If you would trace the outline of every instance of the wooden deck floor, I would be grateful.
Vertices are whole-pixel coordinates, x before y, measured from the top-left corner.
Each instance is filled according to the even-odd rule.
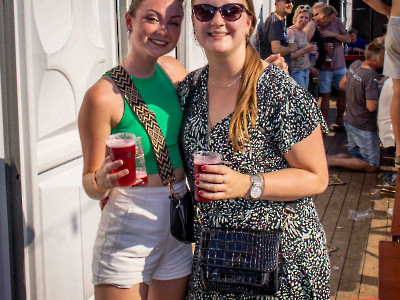
[[[324,193],[314,198],[318,213],[326,232],[328,244],[338,249],[330,253],[331,268],[332,272],[331,279],[331,299],[343,300],[362,299],[378,299],[378,248],[380,240],[391,240],[390,232],[391,220],[387,215],[388,207],[393,207],[393,195],[387,194],[382,194],[375,200],[373,194],[378,184],[382,184],[382,178],[387,172],[370,173],[356,172],[339,168],[330,168],[329,175],[338,175],[343,181],[344,185],[330,185]],[[346,152],[347,148],[346,141],[346,134],[332,132],[324,137],[324,141],[327,153],[332,154]],[[374,213],[373,217],[359,220],[349,218],[349,211],[362,212],[372,208]],[[331,109],[330,119],[335,110]]]

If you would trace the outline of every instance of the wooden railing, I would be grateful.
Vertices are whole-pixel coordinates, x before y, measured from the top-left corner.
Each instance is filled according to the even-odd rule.
[[[400,299],[400,176],[400,172],[398,169],[397,178],[396,190],[393,209],[393,214],[391,230],[392,241],[381,241],[379,245],[379,300],[396,300]]]

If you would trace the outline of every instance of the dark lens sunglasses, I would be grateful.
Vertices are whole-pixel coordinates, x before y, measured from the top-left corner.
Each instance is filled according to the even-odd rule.
[[[245,9],[244,5],[240,4],[230,3],[218,7],[208,4],[204,4],[194,5],[193,10],[194,15],[198,20],[202,22],[206,22],[211,21],[214,17],[217,11],[219,11],[222,17],[227,21],[232,22],[237,20],[241,17],[242,13]]]
[[[305,10],[309,11],[310,10],[310,6],[308,5],[300,5],[298,8],[301,10]]]
[[[292,3],[294,6],[295,1],[291,0],[285,0],[286,4],[288,4]]]

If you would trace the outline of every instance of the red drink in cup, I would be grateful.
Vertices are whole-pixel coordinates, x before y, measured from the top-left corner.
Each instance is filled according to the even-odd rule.
[[[324,64],[325,68],[330,69],[332,66],[332,59],[330,58],[326,58],[324,62]]]
[[[193,154],[194,160],[194,175],[198,174],[207,173],[203,171],[202,172],[201,168],[203,165],[207,165],[220,164],[222,159],[221,155],[215,152],[207,151],[198,151]],[[203,197],[199,195],[199,189],[196,185],[195,188],[195,199],[200,202],[211,202],[212,200],[204,198]]]
[[[121,186],[132,186],[136,181],[136,165],[135,161],[136,151],[136,138],[134,134],[124,132],[111,135],[106,139],[106,143],[110,151],[110,157],[112,161],[121,159],[123,161],[123,165],[116,169],[112,171],[112,173],[120,171],[124,169],[128,169],[130,173],[116,180],[117,183]]]

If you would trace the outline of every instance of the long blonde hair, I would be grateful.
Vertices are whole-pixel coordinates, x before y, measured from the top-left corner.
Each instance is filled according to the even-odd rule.
[[[248,36],[246,37],[246,49],[245,60],[243,68],[243,73],[241,78],[240,85],[237,95],[235,107],[229,128],[229,132],[228,139],[232,141],[234,151],[243,151],[246,144],[250,143],[249,128],[254,126],[255,128],[257,116],[257,100],[256,91],[257,83],[263,71],[263,65],[260,56],[250,42],[250,38],[255,29],[256,23],[256,19],[254,7],[252,0],[245,0],[246,13],[253,18]],[[193,0],[192,1],[192,9],[193,7]]]
[[[249,34],[246,38],[246,53],[242,76],[239,89],[237,95],[235,109],[230,123],[229,132],[229,138],[232,142],[234,151],[243,151],[246,143],[250,143],[249,130],[249,122],[251,127],[255,127],[257,116],[257,96],[256,94],[257,82],[263,71],[263,65],[258,52],[255,49],[250,42],[250,37],[255,29],[256,23],[256,19],[254,7],[252,0],[247,0],[245,5],[247,13],[252,16],[253,20],[250,29]]]

